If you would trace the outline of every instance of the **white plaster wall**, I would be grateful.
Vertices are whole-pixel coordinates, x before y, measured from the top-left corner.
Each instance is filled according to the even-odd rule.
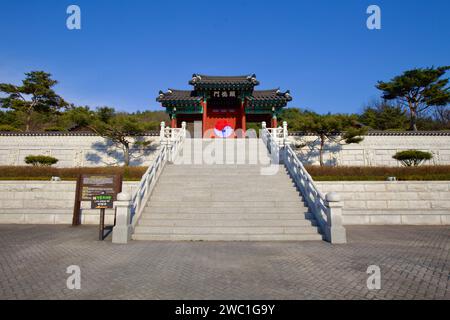
[[[75,195],[76,181],[61,181],[57,182],[43,181],[0,181],[0,224],[71,224],[72,222]],[[99,210],[90,210],[90,202],[82,202],[82,224],[99,224]],[[133,194],[139,183],[125,181],[123,184],[123,192]],[[106,210],[106,223],[109,224],[113,223],[113,210]]]
[[[333,182],[321,182],[316,182],[318,187],[323,193],[336,192],[341,195],[343,203],[343,222],[347,225],[450,225],[450,181],[408,181],[386,182],[355,182],[351,181]]]
[[[330,165],[361,166],[400,166],[400,163],[391,157],[397,152],[410,149],[414,149],[431,152],[434,158],[426,163],[433,164],[446,165],[450,164],[450,136],[365,136],[363,141],[358,144],[341,145],[334,143],[327,143],[324,153],[324,161]],[[298,149],[297,152],[301,160],[306,164],[319,165],[318,146],[316,142],[315,144]],[[317,138],[313,136],[304,136],[302,137],[289,137],[291,142],[300,142],[313,143]]]
[[[41,135],[32,136],[22,135],[18,135],[4,136],[0,135],[0,165],[7,165],[20,166],[25,165],[24,158],[29,155],[48,155],[56,158],[60,161],[54,166],[59,167],[91,167],[111,165],[119,165],[123,164],[123,153],[120,148],[115,147],[112,143],[102,137],[89,135],[85,136],[75,135],[51,135],[47,136]],[[148,166],[151,162],[154,156],[155,150],[159,145],[159,138],[150,136],[148,137],[140,137],[139,139],[147,141],[152,141],[152,144],[144,150],[133,150],[134,157],[131,162],[132,165],[137,165]]]
[[[54,156],[60,160],[55,167],[86,167],[122,164],[123,158],[122,151],[114,146],[107,140],[98,136],[66,135],[38,135],[34,136],[22,135],[0,135],[0,165],[25,165],[24,158],[31,154],[35,155],[40,154]],[[324,159],[327,164],[354,166],[400,166],[399,162],[391,158],[396,152],[409,149],[415,149],[433,152],[434,157],[428,164],[450,164],[450,136],[365,136],[364,141],[358,144],[341,145],[335,144],[328,144],[324,153]],[[139,137],[147,141],[153,141],[152,145],[145,150],[135,150],[131,165],[149,165],[154,158],[155,150],[159,145],[159,137]],[[299,157],[307,164],[318,164],[317,144],[311,146],[298,149]],[[310,143],[317,139],[311,135],[302,137],[289,137],[290,141],[298,140]]]

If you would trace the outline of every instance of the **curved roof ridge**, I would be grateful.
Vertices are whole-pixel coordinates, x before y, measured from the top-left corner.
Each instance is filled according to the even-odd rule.
[[[167,89],[173,92],[192,92],[192,90],[179,89],[169,88]]]
[[[197,73],[198,74],[193,74],[193,77],[198,76],[202,77],[208,79],[206,78],[213,79],[211,78],[220,79],[226,79],[230,78],[235,79],[247,79],[248,77],[252,77],[256,76],[254,74],[236,75],[231,75],[227,76],[221,75],[209,75]]]
[[[252,92],[276,92],[280,90],[280,88],[275,88],[271,89],[262,89],[258,90],[256,89]]]

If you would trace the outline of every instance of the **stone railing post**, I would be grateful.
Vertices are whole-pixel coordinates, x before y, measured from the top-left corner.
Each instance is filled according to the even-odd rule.
[[[165,139],[165,123],[163,120],[160,125],[160,141],[162,144]]]
[[[114,202],[114,206],[116,215],[116,224],[113,229],[112,238],[112,243],[123,244],[127,244],[129,240],[131,240],[132,231],[131,218],[131,210],[132,204],[130,195],[126,193],[119,193],[117,196],[117,201]]]
[[[288,134],[287,123],[286,121],[283,121],[283,145],[285,145],[288,138]]]
[[[182,123],[182,134],[183,138],[186,138],[186,123],[184,120]]]
[[[342,226],[342,208],[343,206],[341,202],[340,196],[335,192],[331,192],[326,195],[326,205],[328,209],[326,214],[327,216],[327,223],[325,233],[327,240],[333,244],[340,244],[347,243],[346,233],[346,229]]]

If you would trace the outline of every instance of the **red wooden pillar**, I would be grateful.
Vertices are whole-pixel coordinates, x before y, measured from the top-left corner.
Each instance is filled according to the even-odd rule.
[[[242,99],[241,102],[241,117],[242,115],[241,122],[241,126],[243,137],[245,137],[246,127],[246,122],[245,105],[245,99]]]
[[[273,114],[271,121],[271,126],[272,128],[276,128],[277,126],[277,118],[276,114]]]
[[[203,107],[202,122],[202,136],[204,135],[207,129],[206,127],[207,115],[207,103],[206,98],[202,103]]]
[[[171,128],[175,128],[177,127],[177,123],[176,114],[172,114],[171,121]]]

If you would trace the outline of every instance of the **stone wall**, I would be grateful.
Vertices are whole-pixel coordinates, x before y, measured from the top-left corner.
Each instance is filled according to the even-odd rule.
[[[323,193],[336,192],[341,195],[343,202],[343,220],[345,225],[384,225],[388,224],[403,225],[450,225],[450,181],[416,181],[394,182],[354,182],[345,181],[341,182],[315,182]]]
[[[410,134],[397,134],[389,135],[385,134],[374,135],[367,135],[361,143],[355,144],[342,145],[335,143],[327,143],[324,154],[324,160],[327,165],[368,166],[398,166],[401,164],[392,158],[396,152],[411,149],[415,149],[432,152],[434,158],[426,163],[429,164],[450,165],[450,134],[441,133],[438,135],[432,133]],[[319,164],[318,143],[317,138],[313,136],[290,136],[290,141],[298,145],[306,142],[308,146],[298,149],[298,154],[301,160],[306,164]]]
[[[76,182],[72,181],[61,181],[57,182],[43,181],[0,181],[0,223],[5,224],[71,224],[72,222],[75,194]],[[82,202],[82,224],[99,224],[99,210],[90,210],[90,202]],[[137,189],[138,182],[123,182],[123,191],[132,194]],[[106,223],[110,225],[113,221],[113,210],[106,210]]]
[[[387,224],[422,225],[450,225],[450,181],[426,181],[424,182],[316,182],[321,191],[325,193],[333,191],[339,193],[343,200],[344,208],[343,213],[344,225],[383,225]],[[47,181],[0,181],[0,224],[70,224],[72,220],[76,183],[72,181],[51,182]],[[90,202],[82,202],[82,223],[87,224],[99,224],[99,210],[90,210]],[[123,191],[132,194],[136,189],[139,182],[124,182]],[[113,219],[112,210],[107,210],[106,224],[111,224]]]
[[[59,167],[90,167],[123,164],[123,151],[110,141],[95,135],[87,134],[0,134],[0,165],[25,165],[24,158],[29,155],[48,155],[56,158],[60,161],[54,166]],[[151,145],[142,150],[135,148],[132,151],[131,165],[137,165],[148,166],[154,156],[154,152],[159,145],[159,138],[152,136],[146,136],[135,139],[141,141],[152,141]]]

